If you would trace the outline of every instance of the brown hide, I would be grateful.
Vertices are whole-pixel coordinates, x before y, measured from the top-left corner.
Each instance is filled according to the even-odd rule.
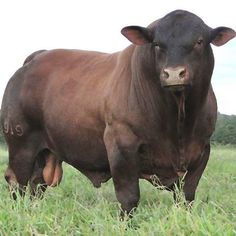
[[[23,67],[16,72],[7,85],[3,100],[1,122],[9,150],[9,168],[6,174],[6,180],[15,180],[22,185],[26,185],[28,181],[54,186],[60,183],[62,176],[62,161],[66,162],[76,168],[88,177],[97,188],[112,176],[117,198],[123,210],[129,212],[139,203],[139,179],[144,178],[153,183],[164,186],[171,191],[181,176],[185,176],[184,192],[187,200],[192,202],[200,178],[208,161],[210,150],[210,137],[214,131],[217,109],[214,93],[210,82],[214,64],[214,60],[210,45],[211,40],[217,45],[222,45],[236,35],[232,29],[224,27],[212,29],[205,25],[199,17],[184,11],[174,11],[146,28],[135,26],[127,27],[121,32],[134,44],[119,52],[111,54],[89,51],[60,49],[47,51],[43,50],[30,55],[26,60]]]

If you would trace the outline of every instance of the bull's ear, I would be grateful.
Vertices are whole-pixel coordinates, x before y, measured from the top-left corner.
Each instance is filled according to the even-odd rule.
[[[212,38],[211,43],[215,45],[216,46],[221,46],[228,42],[228,41],[232,39],[236,36],[236,32],[233,29],[225,27],[219,27],[212,30],[212,36],[211,34]]]
[[[121,32],[128,40],[137,45],[141,45],[152,42],[152,35],[151,31],[147,28],[138,26],[127,26],[122,29]]]

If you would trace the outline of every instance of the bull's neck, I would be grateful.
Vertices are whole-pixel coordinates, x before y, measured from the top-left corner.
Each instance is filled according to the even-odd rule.
[[[155,60],[151,54],[144,54],[141,49],[137,49],[134,53],[132,61],[132,71],[131,92],[132,96],[136,102],[137,106],[148,125],[147,126],[150,132],[156,139],[165,140],[169,143],[172,143],[177,149],[179,158],[178,159],[178,164],[173,164],[178,174],[185,172],[186,156],[186,152],[185,148],[195,131],[197,121],[202,114],[207,98],[210,85],[210,79],[206,78],[204,81],[204,85],[200,84],[196,84],[187,90],[182,92],[176,93],[171,92],[161,87],[159,76],[155,69]],[[146,47],[146,52],[149,50]]]
[[[178,140],[182,140],[184,135],[191,135],[194,129],[196,121],[197,120],[206,101],[210,84],[210,79],[208,85],[205,80],[204,86],[198,85],[184,92],[177,94],[175,94],[162,88],[160,83],[159,76],[155,69],[155,59],[151,53],[151,49],[147,47],[144,52],[141,48],[136,49],[133,55],[132,62],[132,71],[131,92],[138,104],[138,108],[146,118],[147,122],[157,129],[167,130],[165,132],[168,136],[172,132],[177,132]]]

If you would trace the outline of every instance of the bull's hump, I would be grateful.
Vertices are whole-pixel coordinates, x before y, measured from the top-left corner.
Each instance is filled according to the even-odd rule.
[[[109,55],[110,54],[99,52],[94,51],[90,51],[71,49],[54,49],[44,53],[44,56],[40,58],[39,62],[46,63],[50,63],[54,65],[57,64],[62,64],[62,62],[64,66],[68,63],[75,63],[73,62],[81,63],[85,62],[89,63],[89,61],[93,58],[97,58],[97,59],[105,57]]]

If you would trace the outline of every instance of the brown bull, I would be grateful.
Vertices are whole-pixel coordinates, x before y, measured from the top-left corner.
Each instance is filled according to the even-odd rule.
[[[10,183],[17,182],[22,190],[29,181],[33,189],[39,183],[45,186],[54,186],[60,183],[62,176],[62,162],[68,163],[76,168],[89,178],[96,188],[112,177],[117,198],[123,210],[129,213],[138,203],[140,195],[139,179],[144,178],[151,182],[154,175],[158,179],[158,183],[172,190],[175,183],[185,174],[184,192],[187,201],[193,201],[198,183],[208,161],[210,150],[210,137],[214,131],[217,109],[216,100],[210,83],[214,65],[214,59],[210,43],[220,47],[236,35],[235,31],[226,27],[210,28],[197,16],[186,11],[179,10],[170,13],[147,27],[131,26],[122,29],[122,34],[134,43],[122,51],[113,54],[76,50],[63,50],[39,51],[28,57],[22,67],[15,73],[8,84],[3,98],[1,122],[9,150],[9,165],[4,178]]]

